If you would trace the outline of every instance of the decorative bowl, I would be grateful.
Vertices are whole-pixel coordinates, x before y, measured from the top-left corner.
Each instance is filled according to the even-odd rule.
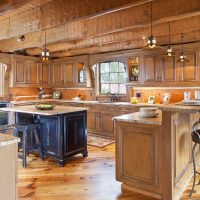
[[[56,105],[51,103],[39,103],[35,104],[36,109],[41,110],[53,110],[54,109]]]

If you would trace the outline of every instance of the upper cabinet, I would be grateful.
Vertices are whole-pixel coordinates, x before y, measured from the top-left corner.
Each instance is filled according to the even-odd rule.
[[[152,53],[154,54],[148,54],[143,56],[143,82],[145,83],[158,82],[162,81],[162,77],[161,62],[161,58],[159,54],[158,54]]]
[[[176,81],[176,67],[175,63],[176,65],[175,57],[169,57],[165,56],[161,58],[162,60],[162,68],[163,82],[172,82]]]
[[[181,82],[189,82],[200,81],[199,78],[199,72],[198,59],[198,55],[197,57],[198,52],[196,51],[185,51],[184,54],[187,57],[188,61],[189,62],[181,63],[177,63],[177,72],[178,70],[177,77],[178,75],[177,80]]]
[[[51,66],[50,64],[46,64],[43,63],[41,64],[40,65],[39,81],[39,84],[42,84],[47,85],[51,83],[51,78],[50,78],[51,76],[50,71],[51,73],[51,69],[50,65]]]
[[[14,64],[14,84],[38,84],[38,80],[39,66],[37,63],[30,61],[26,61],[19,59],[19,60],[17,59]]]

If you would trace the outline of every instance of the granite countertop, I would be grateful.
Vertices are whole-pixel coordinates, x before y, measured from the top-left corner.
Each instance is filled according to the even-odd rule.
[[[104,105],[109,105],[122,106],[141,107],[151,106],[156,107],[163,111],[176,112],[199,112],[200,110],[200,105],[190,106],[192,105],[181,105],[180,101],[177,105],[177,103],[165,105],[163,104],[155,104],[141,103],[133,104],[129,102],[118,102],[100,101],[85,101],[83,100],[79,101],[60,99],[48,99],[50,100],[45,99],[43,100],[37,100],[19,101],[12,101],[11,103],[15,104],[13,105],[34,104],[40,102],[46,101],[50,101],[64,103],[69,103],[86,104],[87,107],[87,104]]]
[[[0,108],[0,110],[6,111],[17,112],[33,114],[44,115],[48,115],[48,116],[52,115],[56,115],[60,114],[76,112],[81,111],[88,110],[88,108],[80,107],[74,107],[66,106],[56,105],[56,107],[52,110],[40,110],[36,109],[34,105],[27,105],[25,106],[20,106],[10,107]]]
[[[113,120],[125,122],[138,123],[145,124],[158,125],[162,125],[162,112],[160,111],[158,111],[158,115],[155,117],[148,118],[140,117],[139,112],[137,112],[133,113],[120,116],[114,117]]]
[[[103,104],[110,105],[133,106],[137,107],[146,106],[156,106],[161,104],[155,104],[141,103],[133,104],[129,102],[119,102],[103,101],[93,101],[81,100],[77,101],[73,100],[57,99],[43,99],[41,100],[34,100],[18,101],[12,101],[10,102],[14,105],[26,104],[28,105],[37,103],[42,102],[46,102],[50,101],[51,102],[69,103],[73,103],[90,104]]]
[[[0,133],[0,147],[3,146],[10,145],[8,144],[18,143],[20,140],[21,139],[10,135]]]

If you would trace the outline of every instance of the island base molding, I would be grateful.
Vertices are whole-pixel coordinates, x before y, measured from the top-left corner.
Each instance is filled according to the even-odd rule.
[[[132,186],[128,185],[129,184],[122,183],[121,188],[122,192],[130,191],[133,192],[144,194],[144,195],[152,197],[158,199],[162,199],[161,195],[160,194],[156,194],[149,191],[145,190]]]

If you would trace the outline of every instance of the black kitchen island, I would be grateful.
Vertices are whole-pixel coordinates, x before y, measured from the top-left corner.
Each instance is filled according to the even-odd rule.
[[[88,154],[87,147],[87,132],[86,128],[87,112],[87,108],[83,108],[62,106],[57,105],[53,110],[40,110],[36,109],[34,105],[29,105],[27,106],[19,106],[6,108],[2,108],[2,110],[7,111],[15,112],[16,118],[16,123],[40,123],[40,139],[42,143],[44,156],[52,157],[59,161],[59,166],[64,166],[66,160],[70,157],[77,154],[81,153],[86,158]],[[29,143],[35,143],[34,138],[29,138]]]

